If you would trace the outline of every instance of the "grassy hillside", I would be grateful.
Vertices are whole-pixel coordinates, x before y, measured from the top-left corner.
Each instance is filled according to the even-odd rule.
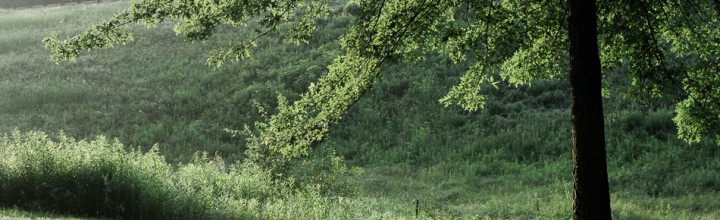
[[[67,5],[83,3],[92,3],[103,2],[118,1],[116,0],[25,0],[21,1],[11,0],[0,0],[0,8],[15,8],[19,9],[31,7],[55,6]]]
[[[221,46],[243,33],[220,33],[212,42],[191,44],[175,36],[170,26],[161,24],[158,29],[149,31],[142,27],[132,28],[141,31],[134,37],[138,40],[126,46],[90,54],[75,63],[54,64],[47,61],[49,53],[44,49],[40,40],[46,35],[57,33],[62,36],[78,33],[103,18],[122,8],[128,2],[31,10],[5,11],[0,24],[3,28],[2,37],[2,94],[1,102],[0,131],[7,132],[17,127],[22,130],[64,131],[71,136],[88,138],[100,134],[119,138],[128,145],[149,147],[158,142],[163,152],[174,162],[187,160],[197,150],[215,151],[220,150],[227,154],[242,153],[242,143],[225,132],[225,128],[240,128],[259,119],[259,115],[252,105],[252,100],[257,100],[272,110],[277,92],[290,96],[301,91],[322,72],[337,51],[337,41],[326,40],[311,46],[297,47],[292,43],[279,40],[269,40],[261,43],[260,48],[273,48],[258,50],[252,59],[219,69],[203,66],[207,50]],[[334,39],[338,33],[330,33]]]
[[[53,189],[79,189],[51,196],[40,193],[35,196],[17,195],[18,201],[1,201],[0,205],[27,209],[95,216],[145,217],[175,210],[214,209],[218,212],[191,212],[187,216],[279,218],[296,216],[310,218],[414,218],[415,200],[420,200],[421,216],[429,218],[570,218],[572,194],[568,84],[561,81],[537,81],[530,86],[513,88],[500,84],[500,90],[485,90],[490,99],[484,111],[466,112],[455,107],[443,108],[438,101],[460,77],[467,65],[455,65],[436,55],[416,64],[392,63],[384,68],[384,76],[365,97],[352,107],[341,123],[331,129],[330,138],[319,145],[318,157],[332,151],[347,159],[347,163],[364,169],[363,173],[341,181],[358,188],[333,194],[323,194],[311,188],[293,195],[264,192],[245,194],[247,187],[268,186],[261,178],[249,185],[227,183],[252,172],[216,172],[215,159],[193,157],[198,151],[217,152],[228,165],[243,158],[244,139],[225,132],[226,128],[237,129],[261,119],[253,100],[272,112],[279,93],[292,100],[312,82],[327,71],[325,67],[340,51],[337,39],[352,21],[348,8],[338,6],[331,20],[325,22],[310,45],[296,45],[275,35],[261,41],[250,59],[215,69],[204,66],[207,50],[224,46],[233,39],[247,34],[245,30],[223,28],[207,42],[187,42],[174,35],[171,24],[161,24],[155,30],[133,25],[136,41],[112,49],[95,51],[82,56],[78,62],[54,64],[47,61],[50,55],[39,40],[53,33],[63,36],[76,34],[129,4],[121,2],[22,10],[0,10],[0,133],[14,133],[4,140],[40,139],[42,143],[66,143],[62,144],[7,144],[14,141],[1,142],[0,152],[17,160],[3,160],[0,167],[0,177],[24,182],[4,181],[0,190],[7,192],[45,180],[53,180],[50,185],[26,190],[44,192]],[[720,213],[720,148],[709,140],[689,146],[676,139],[671,106],[661,100],[647,105],[632,104],[618,91],[612,91],[613,96],[606,100],[606,130],[613,214],[620,219],[719,219]],[[91,201],[86,204],[104,204],[94,213],[87,207],[59,207],[51,201],[72,198],[79,199],[113,191],[128,186],[136,187],[134,197],[109,197],[102,201]],[[58,135],[36,136],[35,130],[55,134],[61,131],[68,137],[93,140],[99,134],[119,141],[129,152],[108,152],[74,141],[63,142]],[[85,165],[98,158],[87,157],[65,160],[64,156],[83,155],[57,146],[77,146],[78,152],[96,152],[99,158],[109,158],[102,169]],[[137,216],[124,216],[133,201],[153,207],[161,201],[172,201],[154,213],[140,207],[132,209]],[[98,184],[96,191],[83,191],[83,181],[64,176],[83,174],[87,182]],[[108,172],[122,176],[126,182],[110,184],[103,178]],[[204,178],[209,181],[197,190],[180,183]],[[30,152],[55,152],[50,155],[18,156],[19,149]],[[129,175],[126,169],[148,172],[147,176]],[[137,161],[137,167],[125,167],[120,161]],[[159,152],[146,153],[157,143]],[[148,194],[157,200],[139,200]],[[312,169],[298,171],[313,174]]]

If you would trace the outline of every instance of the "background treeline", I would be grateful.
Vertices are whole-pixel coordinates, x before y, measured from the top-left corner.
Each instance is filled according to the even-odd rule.
[[[99,156],[111,158],[98,169],[119,169],[120,173],[133,173],[115,164],[125,160],[162,166],[131,168],[150,173],[143,177],[126,176],[128,185],[111,185],[117,187],[147,187],[155,198],[185,204],[190,189],[162,184],[178,184],[197,175],[212,175],[204,171],[192,171],[193,164],[215,170],[214,160],[197,156],[198,151],[216,153],[227,165],[243,159],[244,137],[234,136],[225,129],[240,129],[262,119],[255,102],[272,114],[279,93],[292,101],[320,76],[326,73],[326,66],[341,52],[338,39],[352,23],[354,6],[338,0],[332,18],[323,22],[311,43],[298,45],[282,38],[284,30],[261,40],[249,59],[214,69],[204,65],[208,50],[224,46],[239,36],[252,35],[251,29],[222,28],[207,42],[186,42],[174,34],[169,24],[159,24],[159,28],[151,30],[133,25],[136,40],[127,45],[83,55],[78,62],[54,64],[47,61],[50,54],[39,40],[50,34],[72,35],[123,8],[128,2],[73,6],[22,11],[0,9],[0,133],[43,131],[53,134],[62,130],[65,136],[86,140],[102,135],[123,143],[119,148],[134,149],[127,158],[111,151],[97,151]],[[351,108],[340,124],[331,128],[330,138],[318,145],[318,161],[332,151],[345,158],[348,164],[365,168],[365,173],[347,180],[359,188],[345,195],[355,199],[346,204],[365,204],[363,211],[393,203],[388,212],[403,210],[400,215],[412,216],[411,200],[421,199],[427,217],[498,217],[513,218],[525,216],[567,217],[570,212],[571,174],[569,104],[569,87],[565,80],[542,80],[517,88],[500,83],[498,91],[490,87],[484,91],[489,99],[485,110],[467,112],[455,107],[444,108],[438,101],[457,82],[469,64],[454,64],[437,55],[430,55],[427,59],[416,63],[393,60],[383,70],[383,76],[363,98]],[[671,96],[658,100],[629,101],[623,93],[623,84],[613,84],[606,100],[606,136],[614,214],[620,217],[720,217],[720,148],[709,138],[698,144],[688,145],[676,139]],[[207,187],[206,201],[188,211],[223,205],[219,198],[237,194]],[[262,190],[257,196],[242,197],[240,207],[266,207],[272,194]],[[54,207],[31,195],[13,195],[26,203],[29,208],[67,210],[74,207]],[[25,138],[62,143],[62,137],[13,134],[3,139],[5,144]],[[328,205],[334,203],[323,196],[278,201],[295,201],[302,210],[313,204],[310,200]],[[628,82],[621,70],[614,70],[606,76],[610,82]],[[125,200],[109,200],[109,216],[117,215]],[[251,184],[229,189],[244,192],[242,187],[267,186],[262,178]],[[3,191],[18,192],[15,187],[29,184],[5,182]],[[58,177],[59,189],[78,183]],[[7,173],[32,172],[13,167],[5,162]],[[16,144],[18,151],[47,145]],[[49,161],[55,161],[76,153],[58,153]],[[336,207],[322,212],[336,214],[346,209]],[[262,217],[261,212],[250,212],[238,216]],[[112,195],[123,188],[108,188],[104,195]],[[55,175],[59,173],[47,170],[37,174]],[[178,174],[172,174],[171,166],[191,168],[178,168]],[[156,144],[160,150],[145,154]],[[29,167],[35,166],[32,158],[26,158]],[[165,187],[174,188],[176,192],[161,191]],[[99,178],[89,173],[82,178]],[[257,204],[244,204],[254,198]],[[361,218],[373,214],[362,212]],[[173,210],[160,206],[157,210]],[[111,181],[100,178],[91,181]],[[299,169],[297,173],[312,171]],[[146,213],[135,216],[152,216]]]

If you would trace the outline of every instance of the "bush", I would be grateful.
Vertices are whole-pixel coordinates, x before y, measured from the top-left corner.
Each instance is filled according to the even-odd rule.
[[[342,195],[346,196],[355,194],[356,188],[350,184],[348,176],[362,173],[358,167],[350,168],[346,165],[343,158],[337,155],[333,150],[328,153],[321,152],[320,154],[325,156],[318,156],[302,161],[290,171],[290,175],[299,183],[303,184],[303,187],[317,188],[322,195]]]
[[[40,132],[21,133],[15,130],[12,134],[0,136],[0,194],[2,207],[18,207],[24,209],[95,216],[132,219],[180,219],[221,218],[244,219],[254,215],[251,210],[257,210],[258,202],[269,198],[272,185],[269,175],[250,165],[232,165],[227,171],[221,158],[209,159],[206,154],[196,155],[192,163],[179,166],[176,171],[160,157],[157,146],[145,154],[139,150],[124,151],[125,147],[116,140],[111,142],[102,137],[92,141],[77,141],[60,133],[55,140]]]
[[[126,151],[124,146],[116,140],[111,142],[100,136],[93,141],[75,140],[60,133],[54,140],[40,132],[21,133],[17,130],[0,138],[0,207],[14,207],[36,211],[48,211],[57,213],[130,219],[238,219],[259,218],[276,215],[275,210],[263,210],[264,206],[311,198],[325,200],[324,195],[345,195],[354,191],[346,180],[349,174],[357,173],[357,169],[349,169],[340,157],[333,154],[312,160],[298,162],[294,167],[292,181],[273,180],[271,174],[252,163],[237,163],[227,166],[218,151],[214,157],[209,157],[207,153],[196,153],[190,163],[174,167],[168,164],[160,154],[157,146],[144,153],[139,148]],[[299,214],[311,216],[324,215],[317,210],[342,208],[332,206],[319,209],[304,210]],[[294,204],[304,206],[314,206],[309,204]]]

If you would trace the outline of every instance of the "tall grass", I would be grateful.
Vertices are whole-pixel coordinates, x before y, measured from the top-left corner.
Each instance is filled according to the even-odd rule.
[[[206,154],[201,153],[195,156],[191,163],[182,164],[175,168],[166,163],[158,153],[157,148],[145,153],[135,150],[125,151],[123,145],[116,141],[109,141],[102,137],[89,141],[72,139],[61,133],[53,139],[40,132],[23,133],[16,131],[0,137],[0,207],[18,207],[23,209],[89,216],[134,219],[337,219],[360,218],[367,219],[408,218],[413,215],[410,210],[401,210],[397,205],[381,200],[369,198],[348,199],[341,197],[325,197],[321,185],[311,184],[300,187],[280,187],[272,182],[269,174],[249,164],[232,164],[225,168],[221,157],[211,158]]]

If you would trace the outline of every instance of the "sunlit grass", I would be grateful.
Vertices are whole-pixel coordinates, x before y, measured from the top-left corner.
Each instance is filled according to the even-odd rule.
[[[104,218],[71,217],[67,215],[49,213],[45,212],[40,212],[23,210],[18,208],[4,208],[0,207],[0,219],[5,220],[19,220],[42,219],[67,220],[81,220],[79,219],[88,220],[98,220]]]

